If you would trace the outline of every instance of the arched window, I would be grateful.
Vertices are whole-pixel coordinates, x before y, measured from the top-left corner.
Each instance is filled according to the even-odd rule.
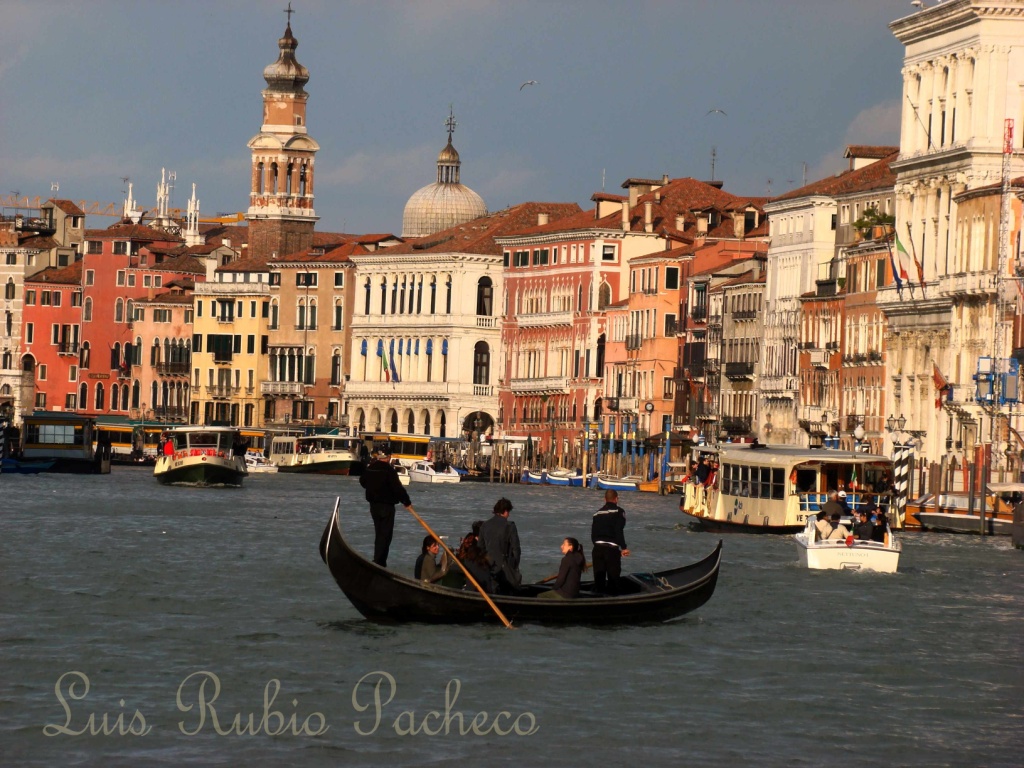
[[[340,351],[335,351],[332,356],[331,367],[331,377],[330,381],[331,385],[338,386],[341,384],[342,376],[342,359]]]
[[[308,307],[307,328],[311,330],[317,330],[317,304],[315,299],[311,299]]]
[[[307,196],[307,184],[308,180],[307,175],[307,164],[303,163],[300,167],[299,184],[299,192],[300,196]]]
[[[606,341],[605,334],[601,334],[598,339],[597,346],[594,377],[599,378],[603,377],[603,373],[605,356],[605,345]]]
[[[439,422],[439,437],[446,437],[446,415],[443,409],[440,413]]]
[[[407,434],[415,434],[415,420],[414,415],[411,409],[407,411]]]
[[[598,310],[603,310],[611,303],[612,297],[611,286],[607,283],[602,283],[599,289],[598,302]]]
[[[90,356],[91,358],[90,342],[86,341],[81,344],[79,367],[83,369],[88,369],[90,366]],[[82,400],[81,402],[84,408],[86,405],[86,401]]]
[[[452,279],[449,275],[446,280],[446,314],[451,314],[452,296]]]
[[[5,351],[2,357],[2,366],[0,366],[3,370],[8,370],[12,368],[13,357],[11,352]]]
[[[269,329],[274,330],[279,329],[279,305],[276,299],[271,300],[269,324]]]
[[[116,300],[115,304],[114,321],[119,323],[124,321],[124,303],[123,299],[119,297]]]
[[[92,320],[93,305],[93,301],[91,297],[86,297],[83,308],[83,321],[88,322]]]
[[[127,384],[122,386],[121,399],[121,411],[127,411],[129,406],[129,388]]]
[[[390,415],[391,415],[390,429],[393,433],[398,431],[398,415],[396,410],[392,410]]]
[[[387,283],[387,277],[382,277],[380,288],[380,314],[382,315],[386,314],[386,305]]]
[[[265,187],[265,169],[264,164],[261,160],[257,166],[256,188],[257,194],[264,195]]]
[[[134,302],[131,298],[127,302],[127,310],[125,318],[126,322],[132,322],[134,319]]]
[[[489,277],[484,276],[478,281],[477,296],[477,305],[476,314],[479,316],[491,316],[493,308],[493,284]]]
[[[104,389],[102,382],[97,382],[96,386],[95,405],[95,409],[99,411],[103,410],[105,406]]]
[[[79,397],[78,399],[79,407],[83,409],[88,409],[88,385],[84,382],[80,384],[79,391]]]
[[[16,290],[15,282],[13,278],[9,278],[6,284],[5,289],[5,299],[9,300],[13,300],[15,298]]]
[[[121,364],[121,346],[119,342],[116,342],[111,348],[111,352],[110,369],[119,369]]]
[[[5,335],[11,336],[13,331],[13,313],[10,311],[6,311],[5,315]]]
[[[117,410],[119,402],[120,388],[118,384],[114,384],[111,388],[111,410]]]
[[[371,279],[367,276],[364,286],[365,295],[364,310],[364,314],[368,316],[370,314],[371,296]]]
[[[165,381],[163,385],[164,393],[164,398],[161,400],[158,399],[158,395],[159,391],[157,382],[153,380],[151,387],[150,404],[155,409],[159,405],[167,406],[167,385]]]
[[[276,162],[271,164],[271,175],[270,194],[274,195],[278,194],[279,188],[279,170]]]
[[[435,314],[436,310],[436,277],[432,276],[430,284],[430,314]]]
[[[136,409],[140,407],[141,399],[141,386],[140,382],[137,378],[133,383],[132,388],[132,401],[131,406]]]
[[[429,412],[424,412],[424,434],[429,435],[431,434],[431,421]]]
[[[489,346],[485,341],[475,343],[474,353],[473,383],[476,385],[485,385],[489,384],[489,371],[490,363]]]
[[[343,323],[344,316],[343,310],[344,306],[343,301],[340,299],[336,299],[334,303],[333,310],[334,316],[332,330],[343,330],[344,321]]]
[[[286,176],[285,183],[285,190],[286,194],[290,196],[292,192],[292,185],[293,163],[289,162],[287,166]]]

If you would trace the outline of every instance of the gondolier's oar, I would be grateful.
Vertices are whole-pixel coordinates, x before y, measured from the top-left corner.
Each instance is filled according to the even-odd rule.
[[[464,565],[455,555],[444,541],[442,540],[413,508],[412,506],[405,507],[444,550],[448,555],[459,567],[463,572],[467,579],[476,589],[507,628],[514,628],[513,626],[486,592],[476,580]]]

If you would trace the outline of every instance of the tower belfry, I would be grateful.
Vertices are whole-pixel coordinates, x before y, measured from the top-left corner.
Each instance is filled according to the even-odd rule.
[[[290,26],[290,16],[294,12],[289,5],[287,12],[289,19],[284,34],[278,41],[279,53],[277,61],[265,68],[263,75],[268,86],[262,91],[263,117],[260,132],[248,142],[252,159],[250,203],[246,216],[249,223],[249,254],[254,257],[267,258],[311,248],[316,216],[314,208],[314,159],[320,145],[308,135],[306,124],[307,92],[303,89],[309,78],[308,70],[295,59],[297,43]]]

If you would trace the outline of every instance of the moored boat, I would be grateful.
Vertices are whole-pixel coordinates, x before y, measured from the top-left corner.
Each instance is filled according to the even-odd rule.
[[[579,470],[555,469],[546,473],[545,478],[546,483],[551,485],[566,486],[574,485],[573,480],[579,477],[581,481],[577,484],[582,485],[582,477]]]
[[[589,487],[604,490],[615,490],[621,492],[636,491],[639,489],[638,484],[638,479],[630,477],[617,477],[599,474],[595,474],[590,477]]]
[[[101,440],[94,447],[95,420],[90,417],[61,412],[37,412],[25,416],[20,451],[16,460],[27,467],[33,462],[39,462],[38,467],[47,461],[50,465],[36,471],[79,474],[106,474],[110,472],[111,458],[111,445]]]
[[[56,462],[52,459],[48,460],[21,460],[13,458],[4,458],[0,463],[0,472],[11,474],[36,474],[49,471]]]
[[[409,473],[409,469],[398,460],[393,460],[392,465],[395,469],[400,482],[404,487],[410,485],[411,479]]]
[[[278,472],[278,467],[261,455],[247,452],[245,458],[246,469],[249,474],[269,474]]]
[[[621,595],[609,596],[591,591],[594,583],[585,581],[579,598],[568,600],[551,600],[538,597],[551,589],[549,584],[531,584],[522,586],[515,595],[492,595],[493,602],[511,621],[577,625],[624,625],[662,622],[677,618],[704,605],[713,595],[720,567],[722,542],[714,551],[698,562],[660,572],[631,574],[620,579]],[[353,550],[343,536],[339,518],[340,498],[321,537],[320,553],[339,587],[360,613],[368,619],[391,622],[423,622],[448,624],[498,622],[497,616],[484,598],[476,590],[427,584],[380,567]]]
[[[168,430],[170,448],[158,457],[153,476],[163,484],[175,484],[205,486],[240,486],[247,475],[244,443],[240,442],[239,430],[227,427],[179,427]]]
[[[539,485],[544,483],[544,473],[540,470],[532,470],[526,469],[523,474],[519,482],[529,484],[535,484]]]
[[[411,481],[421,483],[458,483],[461,479],[460,474],[449,464],[445,462],[416,461],[408,470]]]
[[[865,541],[855,539],[850,535],[844,540],[822,540],[818,537],[814,518],[810,518],[803,531],[794,536],[801,564],[811,569],[860,570],[893,573],[897,571],[902,546],[891,531],[887,531],[885,542]]]
[[[941,493],[936,501],[933,495],[926,500],[919,500],[915,503],[916,511],[910,512],[919,522],[923,530],[930,531],[967,534],[1008,535],[1012,533],[1014,508],[1024,500],[1024,483],[989,483],[988,488],[990,494],[986,500],[986,510],[984,520],[981,514],[981,499],[975,499],[974,510],[970,509],[970,501],[967,494]]]
[[[361,445],[359,438],[343,435],[324,434],[309,436],[281,436],[272,438],[269,459],[282,473],[308,473],[341,475],[358,474],[362,466],[359,456]]]

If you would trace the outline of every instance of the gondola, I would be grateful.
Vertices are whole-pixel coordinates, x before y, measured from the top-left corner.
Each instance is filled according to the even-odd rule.
[[[551,587],[543,584],[523,585],[515,596],[492,595],[494,602],[511,621],[569,625],[628,625],[662,622],[677,618],[700,607],[711,598],[718,578],[722,547],[721,540],[715,550],[700,562],[655,573],[633,574],[623,577],[619,596],[607,596],[589,591],[593,583],[583,582],[581,596],[572,600],[549,600],[536,597]],[[362,615],[369,619],[384,622],[423,622],[439,624],[461,624],[498,621],[497,616],[481,595],[471,588],[454,588],[424,583],[377,566],[352,549],[343,536],[339,519],[339,499],[321,538],[320,553],[339,587]]]

